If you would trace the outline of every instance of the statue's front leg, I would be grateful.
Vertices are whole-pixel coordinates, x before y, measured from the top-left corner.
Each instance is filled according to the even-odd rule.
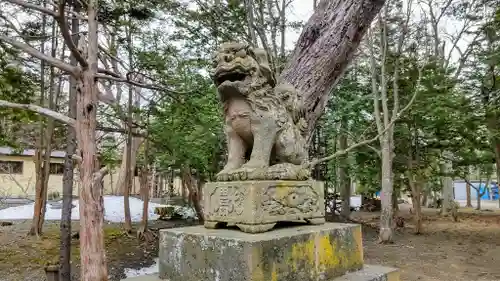
[[[275,143],[278,130],[275,120],[270,117],[265,117],[260,116],[252,118],[251,123],[251,128],[254,140],[251,154],[250,159],[247,163],[242,166],[244,168],[264,168],[269,167],[270,157],[272,149]]]
[[[225,131],[228,147],[228,160],[225,166],[222,171],[217,174],[216,178],[220,181],[228,181],[230,178],[229,174],[234,170],[240,168],[243,164],[245,160],[245,153],[247,149],[247,145],[243,140],[234,130],[230,125],[225,125]]]

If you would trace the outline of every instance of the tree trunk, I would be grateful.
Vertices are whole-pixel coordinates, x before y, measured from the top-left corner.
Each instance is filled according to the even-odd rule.
[[[345,218],[349,218],[350,214],[350,197],[351,195],[350,182],[348,174],[348,170],[347,153],[339,158],[340,165],[338,170],[339,172],[339,183],[342,201],[341,212],[341,216]],[[339,150],[343,150],[347,148],[347,124],[346,120],[342,120],[342,132],[339,139]]]
[[[35,192],[34,213],[32,223],[28,235],[35,235],[39,236],[41,231],[39,231],[38,226],[40,224],[43,201],[43,169],[43,152],[42,154],[43,145],[44,129],[45,127],[43,122],[44,118],[41,116],[39,117],[40,123],[40,134],[36,142],[36,149],[34,158],[35,166]],[[45,70],[46,62],[42,60],[41,63],[40,74],[41,72],[40,91],[40,106],[44,106],[46,89],[45,88]],[[47,15],[43,14],[42,17],[42,33],[45,34],[46,32],[47,20]],[[43,40],[40,47],[40,52],[45,54],[45,40]],[[43,6],[46,7],[47,1],[43,1]]]
[[[429,193],[428,191],[424,191],[423,194],[422,202],[421,206],[426,207],[428,202]]]
[[[499,204],[499,208],[500,206],[500,140],[495,140],[495,153],[496,171],[496,175],[497,185],[499,197],[498,196]]]
[[[281,74],[280,80],[288,82],[301,92],[302,99],[305,103],[306,118],[308,125],[307,139],[310,141],[317,121],[327,104],[328,96],[343,74],[353,55],[375,16],[377,15],[386,0],[339,0],[337,1],[319,1],[316,11],[306,24],[299,38],[295,49],[287,65]]]
[[[480,185],[477,190],[477,203],[476,210],[481,210],[481,199],[482,195],[480,191]]]
[[[203,214],[203,210],[201,206],[201,199],[197,190],[197,186],[195,187],[194,181],[192,176],[191,169],[188,167],[183,167],[181,171],[181,175],[182,187],[183,191],[185,188],[189,193],[189,199],[191,202],[196,212],[200,222],[203,222],[204,218]]]
[[[81,153],[80,174],[81,187],[80,194],[80,236],[81,277],[81,281],[103,281],[107,280],[107,269],[105,252],[104,247],[103,218],[104,210],[103,200],[100,186],[94,177],[95,169],[95,159],[97,151],[96,146],[95,132],[96,126],[97,94],[97,86],[93,76],[97,69],[97,63],[90,65],[91,69],[84,71],[82,75],[83,81],[80,82],[77,98],[77,120],[76,124],[77,142]],[[89,55],[93,53],[90,50],[93,46],[89,43]],[[90,18],[96,16],[88,14]]]
[[[42,232],[45,217],[46,209],[46,204],[48,192],[48,186],[50,174],[50,168],[52,145],[52,140],[54,132],[54,121],[52,118],[48,118],[47,123],[44,139],[44,147],[43,164],[42,171],[43,175],[41,208],[41,212],[40,218],[37,225],[38,233]],[[56,100],[60,94],[62,81],[60,77],[57,90],[55,84],[55,68],[52,66],[50,69],[49,104],[49,108],[52,110],[56,110]],[[57,40],[56,36],[55,21],[53,25],[52,35],[54,39],[52,41],[52,57],[56,57]]]
[[[466,184],[466,206],[467,208],[471,208],[473,207],[471,201],[471,187],[469,183],[467,181]]]
[[[442,215],[447,215],[450,210],[453,199],[453,179],[449,176],[452,171],[452,165],[451,161],[447,160],[447,159],[451,158],[450,152],[446,151],[442,153],[446,161],[441,166],[441,171],[444,175],[442,178],[442,193],[443,197],[442,204]]]
[[[64,165],[63,184],[62,196],[63,200],[62,213],[60,227],[61,236],[60,239],[60,273],[61,281],[71,281],[71,222],[73,194],[74,176],[74,168],[72,156],[75,154],[76,148],[75,137],[76,134],[74,128],[68,127],[66,154]],[[69,83],[73,86],[71,86],[69,101],[69,117],[75,118],[76,114],[75,85],[74,79],[70,79],[74,81]],[[73,34],[78,34],[78,32],[73,32]]]
[[[63,182],[63,187],[62,194],[63,200],[62,213],[60,225],[60,250],[59,271],[61,281],[71,281],[71,221],[74,178],[74,161],[71,156],[75,154],[76,148],[76,135],[75,128],[69,126],[66,141],[66,153],[64,165]],[[68,117],[76,119],[76,108],[77,80],[72,76],[70,76],[69,81],[70,85],[68,107]],[[79,36],[79,20],[74,16],[71,21],[71,31],[74,43],[78,46]],[[74,13],[78,14],[80,11],[80,6],[78,1],[73,0],[70,4]],[[70,64],[76,66],[77,62],[75,57],[71,54],[70,59]]]
[[[127,147],[125,146],[123,150],[121,163],[120,168],[116,182],[115,188],[117,195],[123,196],[127,185],[127,181],[126,177],[127,175]],[[134,137],[132,141],[131,161],[130,168],[133,173],[136,166],[136,158],[137,152],[143,140],[142,138]]]
[[[141,196],[143,201],[143,207],[141,225],[137,232],[137,237],[142,240],[150,241],[154,238],[153,233],[149,231],[148,226],[149,204],[149,194],[151,187],[151,178],[152,174],[149,168],[149,165],[145,165],[145,168],[141,170],[140,179]]]
[[[399,212],[398,197],[399,197],[397,192],[393,189],[395,188],[393,186],[392,201],[394,214],[396,214],[398,210]]]
[[[78,80],[76,131],[76,136],[81,158],[80,165],[80,178],[81,186],[79,207],[80,211],[80,235],[81,281],[107,281],[108,279],[103,229],[104,221],[104,208],[101,184],[102,177],[96,179],[95,167],[97,154],[96,139],[97,110],[98,102],[97,96],[98,92],[96,77],[98,63],[98,47],[97,0],[91,0],[87,2],[88,28],[88,36],[87,57],[88,67],[84,68]]]
[[[127,133],[126,151],[126,160],[125,164],[126,168],[125,181],[124,196],[124,214],[125,220],[124,225],[124,229],[126,233],[132,233],[132,224],[131,219],[130,204],[129,199],[132,186],[135,174],[135,166],[132,170],[132,148],[133,144],[132,129],[132,98],[133,90],[129,85],[128,110],[127,123],[128,135]]]
[[[420,183],[417,182],[413,184],[414,186],[414,190],[412,189],[413,200],[412,200],[414,212],[415,228],[415,234],[421,234],[422,232],[422,228],[421,201],[421,190]]]
[[[244,0],[245,6],[246,17],[247,21],[248,35],[250,39],[251,42],[256,46],[258,46],[257,36],[256,36],[254,24],[255,24],[254,15],[254,7],[253,0]]]
[[[35,192],[34,213],[32,223],[28,234],[37,236],[41,235],[41,231],[38,226],[40,225],[41,218],[42,214],[42,205],[45,205],[43,195],[44,194],[43,187],[44,180],[43,179],[43,165],[42,160],[43,162],[42,152],[39,148],[35,153],[35,167],[36,171]],[[42,136],[39,137],[42,138]]]
[[[381,180],[382,184],[381,197],[381,205],[382,207],[380,221],[379,243],[391,243],[393,238],[393,207],[392,200],[393,186],[392,163],[392,151],[388,133],[387,133],[381,138],[381,142],[382,152],[381,154],[382,158],[382,176]]]

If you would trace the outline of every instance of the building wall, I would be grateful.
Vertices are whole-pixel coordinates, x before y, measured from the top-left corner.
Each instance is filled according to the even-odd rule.
[[[33,198],[35,197],[35,190],[36,174],[34,158],[31,156],[14,156],[0,155],[0,161],[16,161],[23,162],[23,172],[18,174],[10,173],[0,173],[0,197],[10,197]],[[116,189],[116,184],[118,177],[118,171],[111,171],[113,172],[104,177],[104,194],[113,194]],[[62,195],[62,174],[52,174],[49,176],[48,189],[48,193],[56,191]],[[75,169],[74,180],[74,194],[77,195],[81,187],[80,182],[78,179],[78,169]],[[134,178],[132,193],[134,194],[139,193],[140,188],[138,176]],[[61,158],[51,158],[51,163],[63,163],[65,159]]]
[[[455,181],[454,184],[454,199],[457,200],[465,200],[467,199],[467,195],[466,184],[464,181]]]
[[[467,198],[467,193],[466,182],[464,181],[455,181],[454,184],[454,196],[455,200],[466,200]],[[492,193],[491,195],[489,191],[485,192],[481,199],[485,200],[489,200],[490,196],[494,198],[493,199],[493,200],[497,200],[497,196]],[[471,200],[476,200],[477,198],[477,190],[471,187],[470,190]],[[484,182],[480,185],[480,181],[471,181],[475,186],[480,186],[480,188],[481,193],[483,193],[484,191]],[[496,185],[489,186],[494,189]]]

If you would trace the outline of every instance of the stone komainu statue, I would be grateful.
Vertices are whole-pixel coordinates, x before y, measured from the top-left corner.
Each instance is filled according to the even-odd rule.
[[[221,181],[285,179],[290,180],[304,180],[310,178],[310,171],[303,166],[308,160],[307,143],[305,137],[307,125],[304,116],[304,106],[294,86],[284,83],[277,84],[264,50],[251,47],[247,44],[237,43],[224,43],[219,49],[214,58],[213,80],[218,90],[219,96],[224,108],[224,126],[228,147],[228,161],[224,168],[217,176],[217,180]]]

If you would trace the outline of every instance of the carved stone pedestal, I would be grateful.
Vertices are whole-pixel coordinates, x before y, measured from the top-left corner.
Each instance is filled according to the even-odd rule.
[[[279,222],[306,222],[310,224],[323,224],[325,220],[324,186],[322,182],[314,181],[291,181],[278,180],[274,181],[250,181],[216,182],[207,183],[203,189],[204,198],[205,228],[220,228],[227,226],[236,225],[242,232],[253,233],[265,232],[271,229]]]

